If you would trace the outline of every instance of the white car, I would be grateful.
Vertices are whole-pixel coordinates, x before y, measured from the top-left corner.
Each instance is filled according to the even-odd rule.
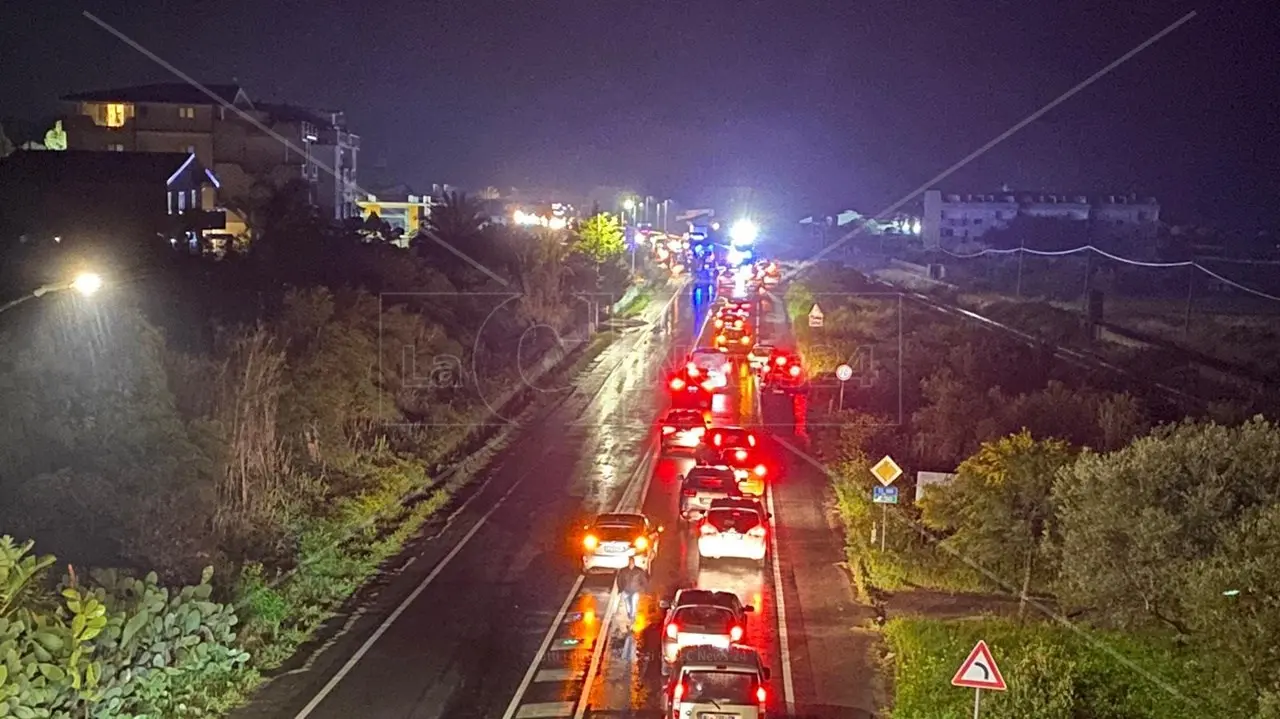
[[[727,648],[732,644],[743,640],[746,626],[746,614],[755,611],[754,607],[743,605],[736,595],[731,592],[687,588],[678,590],[670,602],[659,602],[667,612],[663,624],[662,646],[663,674],[667,673],[682,648],[692,646],[713,646]]]
[[[661,421],[661,442],[664,449],[682,448],[687,449],[694,449],[702,445],[708,426],[708,420],[705,413],[694,409],[670,409]]]
[[[750,367],[757,372],[768,366],[769,360],[774,352],[774,346],[767,344],[756,344],[748,354],[748,359]]]
[[[727,379],[732,366],[726,350],[718,348],[702,348],[693,351],[690,355],[688,363],[691,368],[696,368],[698,372],[706,374],[713,386],[718,388],[727,386]]]
[[[597,516],[596,520],[585,528],[586,532],[583,538],[582,566],[584,574],[600,569],[614,571],[626,566],[629,558],[634,557],[638,568],[650,571],[658,549],[659,536],[664,529],[660,526],[654,526],[645,515],[636,513],[605,513]]]
[[[769,695],[768,682],[771,674],[756,649],[740,644],[732,644],[727,647],[694,646],[682,649],[673,661],[674,668],[664,689],[663,698],[663,717],[707,719],[725,717],[736,719],[765,719]]]
[[[767,553],[767,514],[758,502],[747,500],[715,500],[698,526],[698,549],[700,557],[714,559],[728,558],[747,559],[762,563]]]

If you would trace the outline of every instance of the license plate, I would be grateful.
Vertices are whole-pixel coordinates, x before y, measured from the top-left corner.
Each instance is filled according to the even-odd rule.
[[[699,712],[698,719],[740,719],[741,715],[737,714],[719,713]]]

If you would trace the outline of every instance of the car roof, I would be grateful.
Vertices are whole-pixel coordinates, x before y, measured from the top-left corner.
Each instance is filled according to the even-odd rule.
[[[716,464],[718,465],[698,465],[689,470],[685,477],[693,477],[695,474],[699,476],[732,476],[732,468],[726,465]]]
[[[736,594],[727,591],[711,590],[696,588],[686,588],[678,590],[673,604],[674,608],[693,605],[704,605],[736,608],[742,605]]]
[[[632,513],[604,513],[597,515],[595,522],[596,526],[632,526],[643,525],[648,520],[644,515]]]

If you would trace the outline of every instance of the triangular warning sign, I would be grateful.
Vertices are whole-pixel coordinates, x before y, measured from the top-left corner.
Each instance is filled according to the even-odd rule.
[[[812,307],[808,315],[811,318],[820,318],[824,317],[824,313],[816,302]]]
[[[979,641],[952,680],[954,686],[1001,691],[1007,690],[1006,684],[984,640]]]

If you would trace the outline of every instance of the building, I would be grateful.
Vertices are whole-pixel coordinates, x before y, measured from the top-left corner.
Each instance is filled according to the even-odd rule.
[[[175,245],[201,249],[200,237],[215,236],[224,229],[225,216],[214,208],[219,181],[214,173],[201,165],[194,154],[168,153],[129,153],[67,150],[62,152],[18,151],[0,161],[0,241],[33,244],[52,242],[69,246],[108,247],[112,252]]]
[[[925,192],[921,232],[926,248],[938,248],[941,243],[956,244],[976,239],[995,229],[1007,228],[1018,217],[1054,219],[1075,223],[1085,223],[1090,237],[1107,238],[1154,238],[1158,231],[1160,207],[1155,198],[1124,195],[1051,194],[1007,191],[991,194],[953,194],[934,189]]]
[[[202,167],[210,168],[222,183],[217,196],[225,207],[242,206],[254,188],[264,184],[277,187],[296,179],[311,185],[311,198],[327,215],[337,219],[356,216],[356,173],[359,138],[348,130],[342,113],[275,104],[255,104],[238,85],[206,85],[209,93],[189,84],[165,83],[79,93],[63,97],[68,148],[73,150],[194,154]]]
[[[430,196],[416,194],[407,185],[398,185],[368,193],[356,203],[363,218],[368,219],[374,215],[394,229],[399,231],[402,244],[414,236],[425,226],[433,204]]]

